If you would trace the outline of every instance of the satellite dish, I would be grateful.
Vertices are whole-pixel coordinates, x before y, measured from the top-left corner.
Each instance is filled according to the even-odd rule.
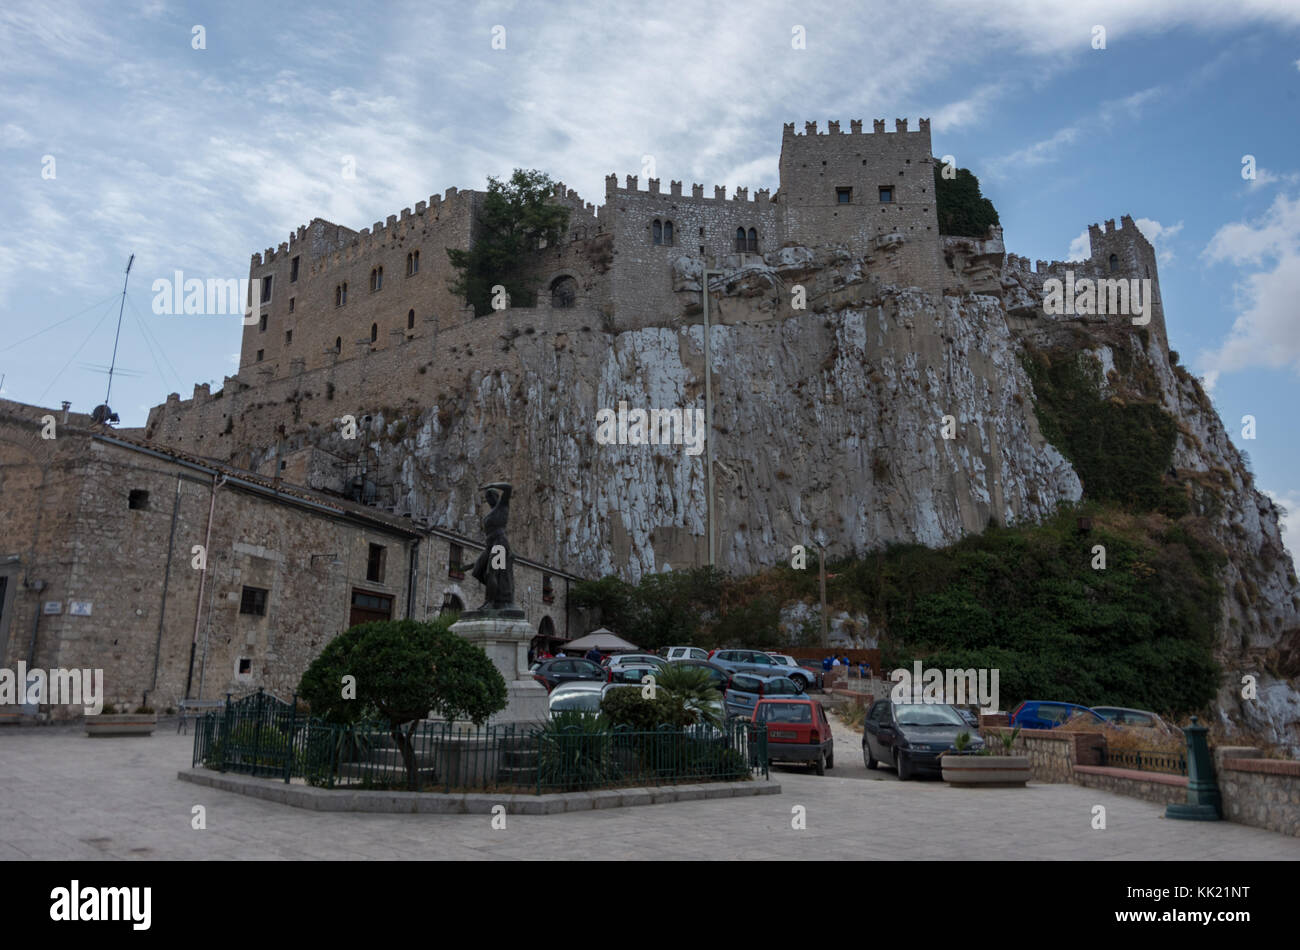
[[[93,423],[104,425],[111,424],[115,424],[120,421],[118,415],[112,412],[111,408],[106,404],[101,404],[93,410],[91,417]]]

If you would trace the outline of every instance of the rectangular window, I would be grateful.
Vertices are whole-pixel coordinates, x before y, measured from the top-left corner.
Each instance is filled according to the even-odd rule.
[[[271,301],[272,280],[272,276],[266,276],[262,278],[261,293],[261,302],[265,303]]]
[[[841,187],[836,189],[836,200],[838,204],[850,204],[852,199],[852,187]]]
[[[251,672],[251,658],[240,658],[239,663],[239,675],[249,675]]]
[[[129,509],[134,510],[148,510],[149,504],[149,492],[146,490],[131,490],[129,493]]]
[[[289,312],[291,313],[295,312],[295,304],[296,298],[292,297],[289,300]]]
[[[268,315],[264,313],[260,315],[259,326],[259,332],[263,332],[267,329],[268,321]]]
[[[385,558],[386,550],[384,546],[370,543],[367,566],[367,580],[381,584],[384,578]]]
[[[543,574],[543,585],[542,594],[544,603],[553,603],[554,599],[553,577],[549,574]]]
[[[287,345],[292,342],[293,331],[291,329],[285,331],[285,344]]]
[[[463,549],[461,545],[457,543],[451,543],[449,546],[448,569],[448,575],[457,578],[463,578]]]
[[[889,186],[879,186],[879,201],[882,203],[892,203],[893,188]]]
[[[256,354],[256,361],[259,362],[263,361],[264,357],[264,350],[259,349]]]
[[[265,616],[268,590],[249,586],[243,586],[242,591],[240,613],[250,615]]]
[[[295,283],[298,279],[300,258],[296,255],[291,261],[290,281]]]

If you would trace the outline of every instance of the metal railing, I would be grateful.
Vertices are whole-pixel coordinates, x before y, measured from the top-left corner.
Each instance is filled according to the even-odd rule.
[[[768,775],[767,730],[744,721],[642,730],[606,726],[604,719],[576,714],[543,724],[470,725],[426,720],[394,730],[384,723],[332,724],[297,712],[297,699],[289,704],[260,691],[202,716],[195,731],[193,766],[291,781],[297,778],[313,786],[438,791],[493,791],[540,794],[550,792],[666,784],[745,780]]]
[[[1187,776],[1186,753],[1152,750],[1116,750],[1102,748],[1102,766],[1124,768]]]

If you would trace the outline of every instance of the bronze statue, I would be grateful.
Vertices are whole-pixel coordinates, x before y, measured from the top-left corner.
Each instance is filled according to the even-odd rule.
[[[483,487],[489,510],[482,520],[486,545],[471,569],[471,575],[485,586],[485,601],[480,607],[465,616],[499,616],[524,617],[524,612],[514,604],[513,557],[506,534],[512,486],[507,483],[493,483]]]

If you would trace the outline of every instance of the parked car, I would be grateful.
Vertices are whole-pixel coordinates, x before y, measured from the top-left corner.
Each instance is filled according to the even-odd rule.
[[[799,683],[806,689],[814,686],[821,687],[823,678],[822,671],[801,663],[791,656],[785,654],[770,653],[766,654],[774,660],[782,673]]]
[[[778,663],[766,653],[761,651],[737,649],[716,650],[710,657],[710,661],[733,673],[738,672],[754,672],[766,675],[787,675],[791,668]],[[800,685],[803,685],[801,677]]]
[[[951,705],[930,703],[897,703],[888,698],[873,703],[865,721],[862,748],[864,761],[868,769],[874,769],[881,763],[894,767],[900,780],[907,781],[920,771],[937,772],[941,770],[940,757],[946,752],[955,751],[957,736],[964,732],[972,736],[968,749],[973,752],[983,748],[984,742]]]
[[[766,727],[769,762],[793,762],[813,764],[818,775],[833,767],[833,740],[830,726],[821,703],[808,698],[777,698],[765,696],[756,703],[753,713],[753,723]]]
[[[561,683],[579,680],[606,682],[608,678],[607,671],[599,665],[583,658],[565,657],[548,660],[542,663],[533,673],[535,679],[545,685],[549,692]]]
[[[1121,726],[1128,726],[1153,729],[1169,733],[1176,732],[1175,728],[1153,712],[1122,707],[1105,706],[1091,707],[1091,711],[1097,714],[1111,724]]]
[[[607,670],[608,682],[633,685],[641,685],[646,676],[655,674],[663,667],[650,664],[625,664],[616,667],[612,666]]]
[[[670,662],[688,659],[703,660],[707,660],[709,655],[707,651],[702,648],[690,646],[676,646],[664,648],[663,656]]]
[[[600,705],[607,683],[591,680],[580,680],[560,683],[548,694],[548,710],[552,716],[563,711],[574,711],[593,714],[599,713]]]
[[[771,696],[796,696],[802,691],[790,678],[780,675],[768,675],[750,672],[737,672],[732,675],[724,694],[724,708],[727,716],[751,718],[755,705],[760,698]]]
[[[952,704],[954,709],[970,727],[978,729],[979,725],[979,715],[968,706]]]
[[[616,670],[623,666],[645,666],[649,665],[659,667],[666,666],[666,661],[662,658],[652,654],[640,653],[628,653],[609,656],[602,660],[602,665],[611,670]]]
[[[1012,728],[1041,729],[1051,729],[1060,726],[1077,714],[1088,716],[1094,721],[1100,723],[1105,721],[1100,715],[1087,707],[1070,703],[1051,701],[1024,701],[1010,714],[1009,723]]]
[[[721,693],[726,689],[731,677],[731,673],[723,667],[707,660],[685,659],[672,662],[674,666],[688,666],[702,668],[708,670],[714,687]]]

